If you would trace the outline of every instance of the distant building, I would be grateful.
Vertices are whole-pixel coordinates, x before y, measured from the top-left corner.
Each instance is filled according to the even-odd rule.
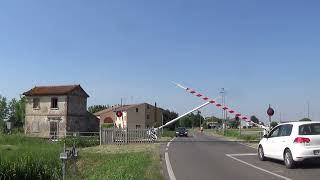
[[[138,104],[119,106],[114,106],[110,108],[101,111],[94,114],[95,115],[100,119],[100,123],[114,124],[115,127],[120,128],[147,128],[156,127],[160,126],[162,122],[163,110],[161,109],[146,103],[141,103],[143,104]],[[123,115],[121,118],[117,117],[116,114],[117,111],[121,111]]]
[[[47,138],[66,136],[67,133],[78,132],[99,132],[99,119],[87,111],[87,98],[90,96],[84,91],[80,85],[73,85],[69,86],[42,86],[36,87],[22,94],[26,96],[26,106],[25,129],[25,134],[32,136]]]

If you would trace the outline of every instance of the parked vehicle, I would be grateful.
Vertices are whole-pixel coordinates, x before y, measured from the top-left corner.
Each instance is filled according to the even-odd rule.
[[[288,169],[294,168],[297,162],[301,162],[307,159],[320,158],[320,122],[291,122],[287,123],[281,124],[273,128],[271,132],[263,137],[259,144],[258,151],[258,156],[261,161],[263,161],[267,158],[282,160]]]
[[[176,137],[181,136],[188,137],[188,130],[187,129],[183,127],[179,127],[178,129],[177,127],[176,133]]]

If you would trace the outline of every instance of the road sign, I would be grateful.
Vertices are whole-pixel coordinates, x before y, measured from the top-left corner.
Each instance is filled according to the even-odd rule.
[[[121,111],[117,111],[116,114],[116,116],[120,118],[121,116],[122,118],[123,114]]]
[[[273,108],[269,107],[267,111],[267,113],[269,116],[273,116],[275,112]]]

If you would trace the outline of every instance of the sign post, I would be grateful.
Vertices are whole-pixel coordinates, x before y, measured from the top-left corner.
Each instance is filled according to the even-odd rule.
[[[271,131],[271,118],[274,114],[275,112],[273,108],[272,109],[270,103],[269,105],[269,109],[268,107],[267,113],[269,117],[269,125]]]

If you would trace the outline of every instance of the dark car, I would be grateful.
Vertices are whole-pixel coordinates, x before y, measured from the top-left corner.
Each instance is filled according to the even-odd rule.
[[[176,137],[180,136],[179,137],[181,136],[188,137],[188,130],[187,129],[183,127],[179,127],[178,129],[177,127],[176,133]]]

